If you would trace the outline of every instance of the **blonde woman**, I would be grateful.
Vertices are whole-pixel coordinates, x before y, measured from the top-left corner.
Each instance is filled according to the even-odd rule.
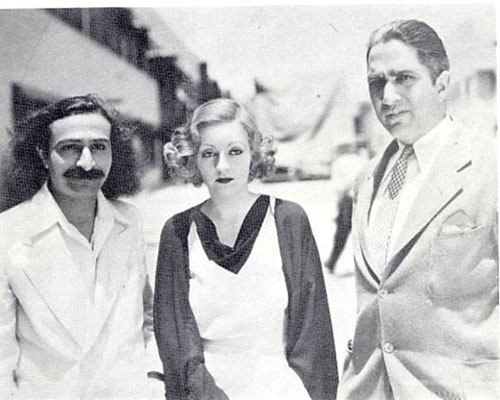
[[[338,378],[333,337],[327,300],[318,252],[306,214],[297,204],[249,191],[249,181],[267,175],[272,168],[275,149],[271,138],[262,136],[248,110],[238,102],[228,99],[216,99],[202,105],[194,112],[189,128],[177,130],[165,148],[165,157],[171,170],[197,185],[205,184],[211,196],[206,201],[167,220],[162,233],[158,257],[155,296],[155,333],[164,369],[164,379],[167,399],[335,399]]]

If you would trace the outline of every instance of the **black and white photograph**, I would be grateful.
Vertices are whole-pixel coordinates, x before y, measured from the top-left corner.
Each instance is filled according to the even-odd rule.
[[[314,5],[291,1],[246,3],[158,2],[8,2],[0,10],[0,400],[495,400],[500,398],[497,118],[497,8],[493,2],[463,3],[318,2]]]

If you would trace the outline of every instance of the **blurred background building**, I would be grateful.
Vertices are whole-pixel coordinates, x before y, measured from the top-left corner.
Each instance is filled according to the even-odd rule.
[[[368,38],[372,31],[385,23],[398,19],[420,19],[430,24],[444,41],[451,63],[452,86],[449,99],[450,113],[456,119],[477,128],[483,134],[497,131],[491,130],[496,124],[496,49],[495,8],[493,4],[380,4],[278,7],[180,8],[159,10],[161,17],[169,24],[170,28],[181,36],[200,57],[208,61],[210,74],[222,88],[230,89],[232,96],[248,104],[254,111],[264,131],[279,139],[277,158],[279,176],[275,180],[295,178],[304,179],[327,177],[333,160],[342,152],[337,149],[354,141],[360,135],[368,135],[373,148],[378,151],[390,138],[377,121],[371,109],[362,105],[370,102],[367,89],[365,55]]]
[[[96,93],[118,109],[124,118],[135,127],[134,144],[146,186],[162,184],[165,177],[162,160],[162,145],[167,141],[172,130],[186,120],[187,114],[207,99],[222,96],[217,84],[207,76],[207,64],[190,53],[184,44],[151,9],[99,8],[59,8],[55,9],[38,9],[0,10],[0,44],[2,64],[0,71],[0,161],[4,161],[7,156],[8,129],[12,129],[19,121],[51,102],[69,96]]]
[[[209,99],[222,96],[233,97],[245,103],[254,113],[262,130],[278,140],[277,173],[269,181],[324,179],[329,178],[332,164],[352,142],[369,141],[374,154],[382,149],[390,137],[376,120],[369,101],[365,78],[365,45],[371,31],[385,22],[400,18],[418,18],[429,22],[443,38],[451,60],[453,81],[450,96],[450,109],[455,118],[482,132],[496,134],[496,42],[494,5],[389,6],[372,4],[364,6],[196,8],[75,8],[0,10],[0,44],[2,64],[0,71],[0,160],[6,156],[7,128],[49,102],[68,96],[93,92],[98,94],[117,108],[136,129],[134,141],[145,188],[156,188],[170,181],[162,163],[162,147],[176,127],[185,123],[189,114],[196,106]]]

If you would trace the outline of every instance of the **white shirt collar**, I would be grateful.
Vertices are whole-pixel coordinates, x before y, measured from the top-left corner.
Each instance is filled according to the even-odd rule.
[[[39,191],[32,198],[33,203],[37,205],[39,222],[33,228],[33,236],[37,235],[47,230],[58,223],[65,231],[69,235],[74,236],[78,235],[83,237],[73,225],[69,222],[49,190],[46,182]],[[95,232],[97,226],[106,225],[110,223],[114,223],[115,220],[124,225],[129,225],[130,221],[112,205],[110,201],[103,195],[102,191],[99,191],[97,198],[97,211],[94,229]]]
[[[431,130],[425,135],[416,141],[413,145],[414,152],[420,173],[425,173],[432,165],[436,159],[441,149],[446,142],[453,129],[453,123],[450,117],[447,115]],[[402,151],[404,144],[398,142],[399,147],[398,154]]]
[[[33,196],[32,201],[38,208],[38,214],[39,222],[33,229],[34,234],[37,235],[47,230],[56,224],[60,224],[64,228],[70,225],[62,211],[49,190],[46,182],[37,193]]]

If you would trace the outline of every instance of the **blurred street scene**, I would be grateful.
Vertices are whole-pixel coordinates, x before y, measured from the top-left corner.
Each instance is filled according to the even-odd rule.
[[[348,190],[340,180],[346,173],[335,173],[339,160],[361,147],[366,149],[367,159],[380,151],[390,139],[375,118],[369,100],[365,74],[365,48],[369,34],[375,28],[394,19],[421,18],[438,31],[446,44],[451,62],[452,81],[449,107],[454,118],[476,129],[479,135],[497,135],[495,6],[486,4],[460,5],[391,6],[383,5],[315,7],[193,8],[77,8],[0,10],[0,46],[2,58],[0,73],[0,166],[8,156],[8,130],[35,111],[53,101],[70,96],[96,93],[116,108],[134,129],[134,145],[142,181],[142,192],[130,201],[137,205],[144,217],[150,272],[154,277],[156,253],[161,228],[168,217],[207,198],[207,192],[171,179],[162,162],[162,149],[175,128],[185,123],[190,113],[199,105],[212,98],[231,97],[241,101],[253,111],[263,132],[274,135],[278,146],[276,174],[265,182],[253,183],[255,190],[298,202],[308,212],[323,263],[332,252],[340,194]],[[355,320],[355,292],[351,248],[348,240],[333,274],[324,268],[340,369]],[[10,196],[2,188],[0,174],[0,212]]]

